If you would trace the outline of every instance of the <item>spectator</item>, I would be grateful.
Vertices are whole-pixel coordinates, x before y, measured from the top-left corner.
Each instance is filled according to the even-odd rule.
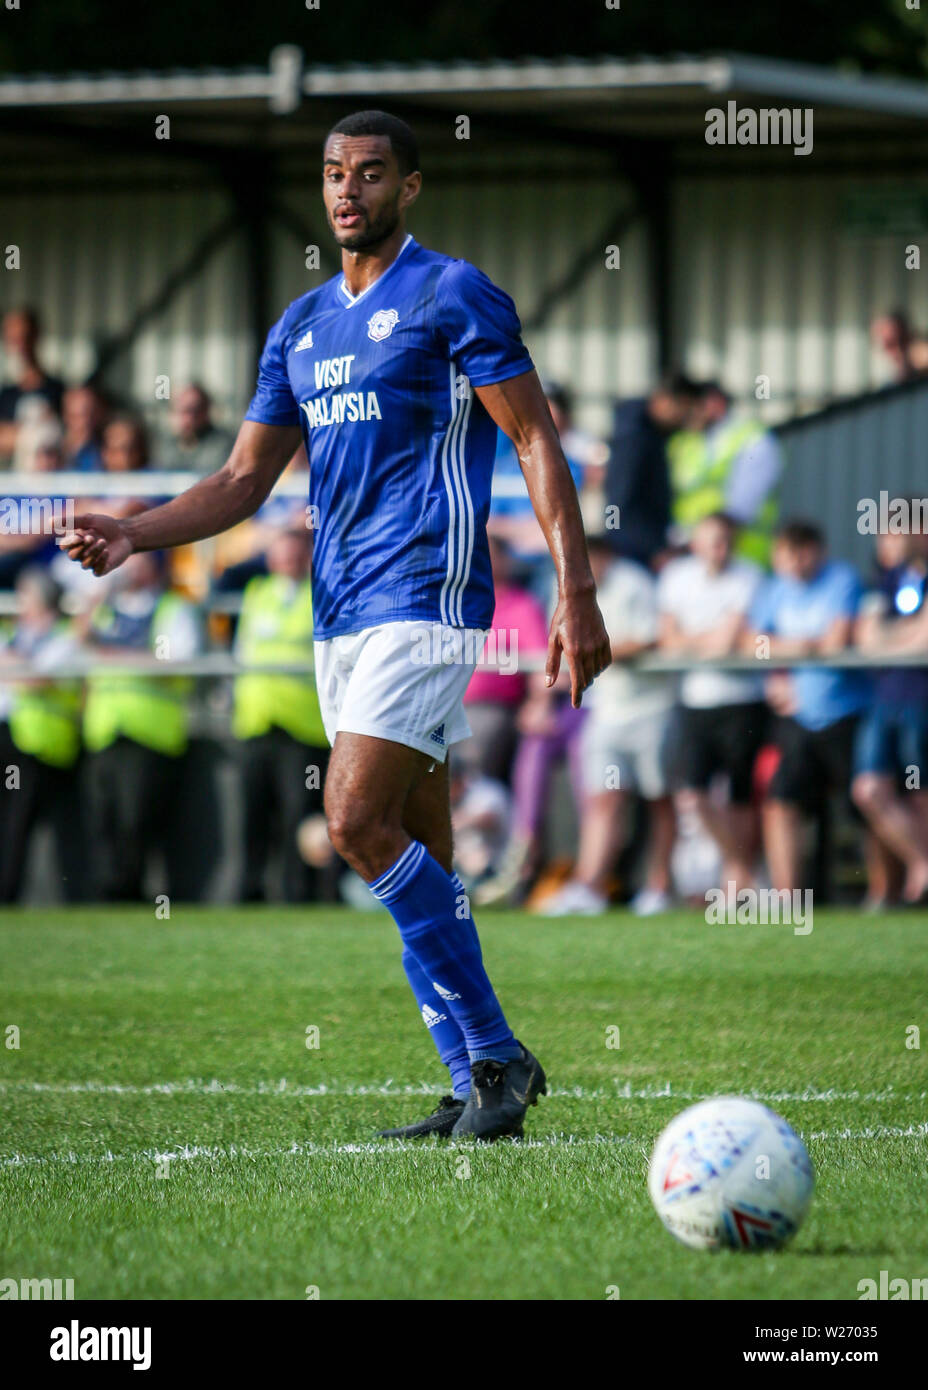
[[[64,425],[63,466],[66,470],[81,472],[100,472],[104,467],[101,447],[106,411],[106,406],[103,397],[91,384],[68,389],[64,394],[62,409]]]
[[[10,458],[14,453],[19,427],[28,420],[46,416],[55,417],[59,414],[64,387],[62,382],[48,374],[40,364],[38,350],[41,329],[37,312],[28,306],[7,311],[2,322],[3,345],[12,368],[13,380],[0,389],[0,458]]]
[[[909,351],[909,360],[913,376],[921,376],[928,375],[928,338],[920,336],[912,340]]]
[[[486,665],[478,665],[464,698],[467,717],[472,730],[472,738],[461,746],[459,757],[468,767],[498,782],[509,784],[513,759],[518,739],[517,713],[528,693],[529,679],[524,670],[495,670]],[[517,665],[524,658],[545,659],[548,640],[548,623],[544,610],[538,600],[512,580],[512,561],[508,546],[498,537],[490,537],[489,544],[495,592],[495,608],[491,631],[485,650],[494,653],[500,665]]]
[[[698,398],[695,384],[678,374],[668,378],[646,398],[618,403],[615,409],[613,435],[606,470],[605,497],[606,511],[605,520],[615,552],[626,559],[635,560],[646,567],[653,567],[665,550],[671,517],[671,494],[667,447],[668,440],[686,424]]]
[[[0,674],[5,661],[31,662],[36,674],[31,680],[19,681],[6,698],[7,751],[18,771],[18,785],[11,787],[5,762],[0,860],[0,901],[10,903],[19,899],[33,831],[47,823],[51,829],[61,892],[66,901],[77,901],[83,894],[86,858],[82,837],[83,819],[79,804],[77,767],[81,749],[80,730],[81,690],[78,680],[56,678],[54,672],[77,654],[77,637],[60,612],[60,591],[45,569],[33,567],[21,571],[15,584],[20,610],[12,639],[0,654]]]
[[[576,807],[583,805],[583,785],[580,738],[588,710],[572,708],[566,663],[563,663],[555,686],[547,688],[544,670],[530,674],[528,694],[517,715],[519,738],[512,771],[513,810],[512,833],[498,872],[479,886],[474,895],[479,903],[486,905],[507,902],[517,906],[526,900],[545,863],[545,831],[552,777],[559,763],[566,761]]]
[[[649,827],[645,882],[630,906],[637,915],[648,916],[666,910],[671,904],[670,860],[675,836],[675,818],[661,763],[662,747],[673,696],[668,677],[638,672],[628,663],[654,647],[659,632],[655,581],[641,565],[613,557],[606,533],[588,538],[588,547],[600,606],[612,646],[613,663],[588,692],[589,715],[582,736],[585,795],[581,817],[578,858],[572,879],[541,907],[544,915],[597,914],[607,907],[610,875],[621,846],[623,819],[633,792],[643,798],[647,807]]]
[[[103,429],[102,454],[104,471],[117,473],[142,470],[148,467],[150,451],[147,432],[141,420],[131,415],[124,414],[114,417]]]
[[[715,382],[704,383],[699,389],[699,396],[687,429],[678,433],[669,444],[673,498],[673,518],[679,542],[687,540],[695,523],[710,513],[723,512],[739,525],[735,553],[762,566],[769,565],[772,536],[777,517],[775,492],[782,468],[782,453],[774,435],[755,419],[735,416],[729,395]]]
[[[776,889],[790,891],[800,886],[802,813],[819,805],[823,791],[829,788],[848,795],[856,727],[867,696],[867,683],[863,677],[840,669],[799,666],[768,681],[768,698],[779,717],[775,740],[782,756],[769,786],[769,799],[764,808],[764,835],[769,873]],[[860,601],[860,582],[851,565],[827,559],[823,533],[812,522],[792,521],[778,529],[773,552],[774,576],[766,581],[751,609],[749,643],[768,638],[770,660],[836,655],[848,647],[852,639]]]
[[[211,473],[223,466],[229,457],[235,437],[212,422],[212,400],[207,391],[196,382],[180,390],[172,405],[170,420],[171,436],[159,451],[159,459],[162,467],[169,470]]]
[[[200,647],[200,630],[192,605],[166,588],[163,565],[158,553],[142,552],[131,555],[120,571],[121,583],[83,620],[101,670],[88,679],[84,717],[84,741],[89,753],[92,822],[100,897],[108,901],[141,900],[150,851],[163,847],[187,747],[192,682],[188,678],[151,672],[155,659],[162,670],[172,662],[193,659]],[[168,864],[168,884],[173,866]]]
[[[922,902],[928,895],[928,702],[928,667],[894,666],[874,673],[872,705],[856,731],[852,796],[881,844],[906,866],[903,896],[908,903]],[[908,654],[923,656],[928,652],[928,534],[889,534],[879,536],[878,553],[881,571],[877,586],[864,606],[856,628],[857,643],[867,652],[901,657]],[[875,894],[871,883],[871,906],[885,905],[886,888]]]
[[[509,837],[511,800],[506,788],[499,780],[483,775],[455,757],[450,769],[450,795],[455,866],[468,892],[500,870]]]
[[[925,340],[914,333],[907,315],[903,311],[897,310],[875,316],[871,324],[871,342],[887,361],[893,383],[901,383],[920,375],[925,369]]]
[[[12,529],[8,516],[0,528],[0,588],[12,588],[19,573],[25,568],[52,562],[58,551],[54,535],[53,519],[64,515],[65,498],[50,498],[43,505],[47,510],[37,506],[27,521],[21,513],[15,525],[22,529]],[[32,474],[54,472],[60,464],[61,450],[61,426],[50,414],[24,420],[17,428],[14,463],[17,472]],[[36,486],[32,481],[14,488],[19,497],[30,497]]]
[[[267,897],[265,877],[272,845],[277,839],[283,846],[282,893],[287,902],[299,902],[316,895],[316,873],[299,853],[300,823],[322,810],[322,791],[329,752],[313,678],[313,624],[307,531],[284,530],[267,549],[268,575],[252,577],[245,589],[235,646],[237,659],[245,666],[293,664],[305,668],[306,676],[256,671],[236,679],[233,733],[240,742],[245,811],[241,900],[260,901]],[[280,822],[280,835],[274,836],[274,818]]]
[[[752,802],[752,774],[767,722],[760,677],[708,668],[688,670],[680,684],[679,701],[668,736],[669,762],[679,789],[680,813],[696,813],[723,856],[723,880],[745,888],[752,882],[757,839]],[[736,527],[724,513],[713,513],[697,522],[692,538],[692,556],[672,560],[661,573],[658,592],[661,648],[666,652],[708,662],[735,654],[762,577],[759,567],[733,556]],[[713,779],[724,772],[729,783],[727,804],[718,804],[710,794]]]
[[[44,415],[26,420],[18,427],[13,460],[13,469],[18,472],[31,473],[54,472],[60,468],[62,459],[62,432],[60,423],[53,416]]]
[[[555,586],[555,574],[543,532],[534,511],[516,450],[512,442],[500,431],[494,468],[490,515],[488,521],[488,533],[508,542],[513,560],[513,573],[515,580],[529,590],[548,611],[553,605]],[[543,384],[553,419],[566,421],[558,401],[563,401],[563,388],[549,382]],[[579,492],[583,485],[583,470],[581,464],[564,450],[575,486]]]

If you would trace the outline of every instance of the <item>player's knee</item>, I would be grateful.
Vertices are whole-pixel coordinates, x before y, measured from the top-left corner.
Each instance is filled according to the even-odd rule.
[[[363,806],[344,804],[326,808],[329,839],[338,854],[350,862],[356,858],[359,850],[364,844],[370,828],[370,817]]]
[[[384,856],[392,853],[396,836],[396,827],[386,822],[379,816],[363,805],[348,803],[333,808],[326,814],[329,838],[336,852],[364,877],[371,878],[379,872]]]

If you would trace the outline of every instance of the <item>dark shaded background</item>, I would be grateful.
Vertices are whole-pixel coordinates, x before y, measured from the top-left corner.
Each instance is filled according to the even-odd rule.
[[[306,10],[304,0],[147,0],[118,4],[111,0],[19,0],[20,10],[8,11],[0,0],[0,72],[54,72],[266,65],[269,50],[281,42],[302,46],[308,63],[445,60],[605,54],[621,56],[730,51],[913,76],[928,76],[928,1],[922,10],[906,10],[905,0],[651,0],[621,0],[620,10],[606,10],[605,0],[508,0],[322,0],[319,11]]]

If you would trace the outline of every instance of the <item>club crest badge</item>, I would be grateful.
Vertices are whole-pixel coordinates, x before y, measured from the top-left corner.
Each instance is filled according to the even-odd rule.
[[[382,341],[390,336],[399,318],[397,311],[393,309],[376,311],[368,322],[368,336],[375,342]]]

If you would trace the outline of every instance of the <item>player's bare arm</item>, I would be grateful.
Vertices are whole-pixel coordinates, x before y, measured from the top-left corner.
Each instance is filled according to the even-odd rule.
[[[608,636],[597,604],[576,490],[536,373],[530,371],[493,385],[474,388],[482,403],[496,424],[514,442],[534,509],[544,533],[557,573],[558,603],[551,623],[546,670],[547,684],[553,684],[560,668],[561,654],[565,655],[571,675],[571,697],[574,708],[581,704],[582,693],[612,661]]]
[[[192,543],[226,531],[255,513],[300,445],[300,428],[244,421],[226,465],[167,503],[130,519],[121,520],[102,514],[86,514],[75,517],[75,525],[58,542],[71,558],[101,577],[121,565],[135,551],[154,550]]]

